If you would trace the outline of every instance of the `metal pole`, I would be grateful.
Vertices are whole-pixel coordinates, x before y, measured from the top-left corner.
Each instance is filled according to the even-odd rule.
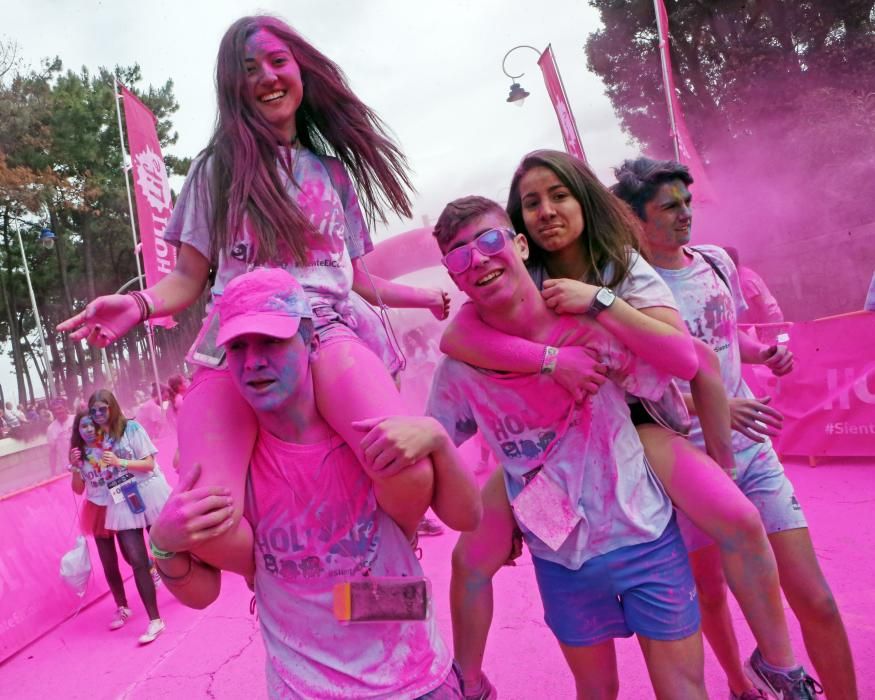
[[[40,343],[43,355],[45,373],[46,377],[46,390],[49,398],[56,396],[53,373],[50,356],[46,342],[45,336],[39,313],[31,280],[24,247],[20,231],[20,226],[16,223],[14,226],[17,236],[21,252],[23,266],[24,270],[31,303],[39,336]]]
[[[109,362],[107,353],[105,348],[101,348],[101,358],[105,373],[110,383],[111,387],[114,392],[116,389],[115,382],[113,378],[112,368]],[[137,283],[142,281],[143,277],[144,276],[140,275],[129,280],[114,293],[118,294],[122,294],[130,287]]]
[[[145,289],[145,279],[137,250],[139,241],[136,230],[133,203],[128,175],[127,155],[122,122],[120,102],[123,97],[118,87],[120,83],[113,75],[113,86],[116,108],[122,158],[122,169],[125,181],[129,211],[129,215],[134,248],[134,252],[140,289]],[[147,340],[150,354],[154,378],[160,396],[160,377],[158,369],[152,325],[148,321],[145,323],[147,332]],[[164,416],[164,410],[162,404],[162,419]]]
[[[671,84],[666,56],[669,49],[666,39],[664,37],[668,38],[668,27],[664,27],[661,19],[660,6],[661,0],[654,0],[654,7],[659,38],[660,58],[664,90],[667,106],[670,125],[672,142],[676,161],[680,162],[679,138],[677,131],[673,102],[671,92]]]

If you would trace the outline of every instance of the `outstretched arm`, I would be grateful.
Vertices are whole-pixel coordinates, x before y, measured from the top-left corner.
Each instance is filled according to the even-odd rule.
[[[71,340],[77,341],[85,339],[90,343],[99,347],[103,347],[125,335],[140,322],[142,315],[134,296],[123,294],[113,294],[99,297],[88,304],[84,310],[59,324],[56,329],[61,332],[69,332]],[[156,284],[143,291],[152,302],[151,316],[166,316],[187,308],[196,300],[203,290],[209,277],[209,261],[192,246],[181,244],[175,269]]]
[[[352,289],[369,303],[375,306],[378,302],[374,288],[378,291],[383,303],[392,308],[427,308],[439,320],[445,320],[449,314],[450,302],[449,294],[441,289],[424,289],[395,283],[374,275],[368,277],[360,258],[354,258],[353,263],[354,272]]]

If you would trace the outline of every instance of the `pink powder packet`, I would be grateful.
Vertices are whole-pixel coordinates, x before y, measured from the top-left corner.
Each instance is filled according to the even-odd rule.
[[[541,469],[529,482],[511,503],[516,519],[522,525],[556,552],[582,519],[576,512],[567,494],[547,473],[545,469]]]
[[[335,617],[342,622],[365,622],[425,620],[428,615],[428,603],[430,596],[430,584],[426,578],[402,577],[369,577],[362,579],[336,584],[333,589],[333,606]]]

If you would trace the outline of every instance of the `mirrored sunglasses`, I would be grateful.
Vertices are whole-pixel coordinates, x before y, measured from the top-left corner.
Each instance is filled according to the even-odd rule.
[[[514,237],[515,233],[509,228],[494,228],[483,232],[472,241],[450,251],[442,258],[442,262],[450,273],[459,274],[467,270],[472,263],[474,246],[482,255],[493,256],[501,252],[505,247],[507,239]]]

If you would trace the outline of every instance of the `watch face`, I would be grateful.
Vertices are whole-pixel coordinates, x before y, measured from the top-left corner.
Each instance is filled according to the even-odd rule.
[[[615,294],[610,290],[606,288],[600,288],[596,295],[596,298],[601,305],[607,306],[611,304],[615,298]]]

